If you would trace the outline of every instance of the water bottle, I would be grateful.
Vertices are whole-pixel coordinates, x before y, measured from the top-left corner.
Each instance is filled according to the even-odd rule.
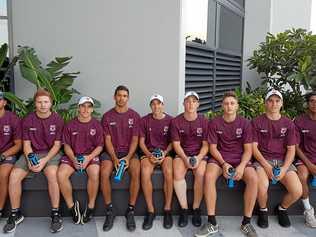
[[[84,159],[85,159],[83,155],[77,155],[76,158],[78,163],[80,163],[80,169],[78,171],[79,173],[83,173],[84,171],[83,167],[82,169],[82,165],[84,161]]]
[[[194,167],[196,165],[197,161],[197,160],[195,156],[190,156],[189,158],[189,162],[192,167]]]
[[[275,177],[278,177],[280,175],[281,169],[277,161],[274,161],[273,171],[272,184],[275,184],[279,181],[275,179],[277,178]]]
[[[121,181],[124,173],[126,164],[126,160],[122,159],[121,161],[120,159],[119,166],[116,173],[114,177],[114,181],[117,183]]]
[[[234,179],[233,179],[235,175],[235,169],[232,167],[231,166],[228,170],[228,175],[229,177],[227,183],[228,183],[228,187],[230,188],[234,188]]]
[[[39,160],[37,154],[33,153],[29,153],[27,156],[29,161],[31,165],[31,166],[35,166],[39,164]]]
[[[157,159],[161,159],[163,155],[163,153],[161,149],[157,148],[155,148],[152,153],[153,156]]]
[[[311,185],[312,187],[316,187],[316,175],[314,175],[311,181]]]

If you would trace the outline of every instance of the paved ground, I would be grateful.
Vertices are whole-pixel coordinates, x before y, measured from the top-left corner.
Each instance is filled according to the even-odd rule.
[[[4,234],[0,231],[0,237],[41,237],[45,236],[68,237],[89,237],[112,236],[119,237],[130,236],[141,237],[139,236],[160,237],[192,237],[197,230],[197,229],[190,224],[185,228],[179,228],[175,226],[169,230],[165,230],[162,226],[162,217],[157,217],[154,223],[154,227],[148,231],[143,231],[141,228],[143,217],[137,217],[137,228],[135,232],[131,233],[125,229],[125,217],[116,217],[113,229],[109,232],[102,232],[103,218],[98,217],[93,221],[84,225],[74,225],[69,218],[64,218],[64,229],[59,233],[54,235],[49,232],[48,227],[50,222],[50,218],[26,218],[18,227],[15,233],[11,234]],[[304,226],[303,216],[291,216],[292,227],[288,228],[281,228],[278,224],[275,216],[269,217],[270,223],[270,228],[263,230],[255,225],[258,235],[264,237],[297,237],[316,236],[316,229],[311,229]],[[220,225],[220,233],[213,236],[216,237],[223,236],[232,237],[243,236],[239,230],[239,228],[241,217],[218,217],[218,221]],[[0,223],[0,227],[2,231],[5,220],[1,218]],[[175,222],[178,219],[174,218]]]

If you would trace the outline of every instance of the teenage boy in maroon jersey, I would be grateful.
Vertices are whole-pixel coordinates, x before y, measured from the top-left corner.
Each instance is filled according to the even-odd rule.
[[[21,122],[15,113],[5,110],[5,107],[7,103],[6,99],[4,97],[4,93],[0,90],[0,218],[2,215],[2,210],[4,206],[6,199],[8,191],[8,187],[9,177],[11,171],[17,159],[17,153],[21,150],[22,146]]]
[[[185,176],[188,170],[191,169],[194,176],[194,192],[193,211],[192,224],[195,226],[201,226],[201,221],[200,204],[203,197],[203,187],[204,175],[207,161],[208,145],[207,141],[208,125],[208,121],[204,116],[197,113],[197,110],[199,106],[199,97],[197,93],[193,91],[190,91],[185,94],[183,105],[184,105],[184,112],[172,120],[171,125],[171,134],[173,146],[176,153],[176,157],[173,161],[174,187],[177,197],[181,207],[181,210],[178,222],[179,227],[185,227],[188,223],[188,216],[187,187]]]
[[[247,236],[257,236],[256,232],[250,221],[252,216],[253,209],[256,201],[258,184],[257,175],[250,161],[252,157],[252,129],[250,121],[242,117],[237,115],[238,107],[238,100],[235,92],[225,92],[222,102],[223,115],[215,118],[209,122],[209,127],[208,140],[210,147],[211,159],[209,159],[205,176],[204,189],[205,199],[208,215],[208,223],[204,225],[195,236],[200,237],[204,237],[217,232],[219,228],[215,218],[215,211],[217,194],[216,191],[216,182],[219,176],[223,175],[227,179],[232,178],[237,181],[242,180],[245,182],[244,203],[244,215],[240,230]],[[229,177],[229,168],[235,168],[235,172],[234,177]]]
[[[258,226],[262,228],[268,228],[268,208],[267,208],[269,180],[274,180],[278,181],[284,185],[287,191],[281,202],[275,209],[279,223],[283,227],[290,227],[291,225],[288,215],[287,210],[290,206],[300,198],[302,194],[302,186],[296,172],[296,167],[292,164],[295,154],[295,146],[297,142],[294,123],[289,119],[281,115],[280,111],[283,104],[283,98],[281,93],[276,90],[270,90],[265,97],[265,106],[266,112],[252,121],[254,134],[253,153],[256,160],[255,164],[258,176],[258,194],[257,198],[259,207],[258,222]],[[280,174],[274,176],[273,169],[274,166],[280,166]]]
[[[172,117],[164,112],[164,101],[162,95],[154,94],[150,99],[150,105],[152,112],[141,119],[140,126],[140,139],[139,144],[143,154],[141,158],[141,181],[143,193],[146,201],[148,211],[144,219],[143,225],[143,229],[147,230],[151,228],[155,217],[155,213],[152,196],[152,184],[151,177],[155,167],[160,165],[163,172],[164,178],[164,192],[165,196],[164,215],[163,226],[168,229],[172,227],[173,223],[171,212],[171,206],[173,190],[172,161],[170,154],[172,147],[170,136],[170,129],[169,129]],[[161,153],[159,157],[154,157],[155,149],[159,149]]]
[[[103,153],[101,157],[101,187],[106,207],[106,215],[103,230],[108,231],[112,228],[115,215],[114,216],[111,193],[111,185],[110,178],[113,172],[113,168],[117,169],[119,165],[120,160],[124,158],[130,177],[130,192],[129,203],[125,214],[126,220],[126,226],[129,231],[133,231],[136,229],[136,225],[134,217],[134,210],[140,186],[140,161],[135,152],[138,145],[139,123],[140,117],[137,112],[128,107],[129,93],[129,89],[126,87],[121,85],[116,88],[114,95],[115,107],[104,114],[102,120],[102,124],[104,132],[106,152]]]
[[[309,199],[309,176],[312,176],[316,178],[316,93],[315,91],[306,95],[306,100],[308,107],[308,109],[306,113],[296,118],[294,122],[296,126],[297,131],[299,140],[299,145],[296,146],[296,153],[299,159],[296,162],[296,166],[298,171],[298,175],[303,187],[302,204],[303,202],[304,210],[305,224],[310,227],[316,228],[316,219],[314,213],[314,209],[311,205]]]
[[[99,185],[99,178],[100,166],[99,155],[102,151],[103,147],[103,130],[99,121],[92,117],[94,102],[92,98],[83,95],[78,102],[78,110],[79,112],[78,117],[70,121],[64,128],[63,135],[63,139],[65,155],[61,159],[61,163],[58,172],[58,179],[61,192],[72,215],[73,222],[76,224],[83,224],[89,222],[92,218],[94,213],[95,201],[98,193]],[[85,169],[88,179],[87,184],[88,202],[86,205],[85,210],[81,215],[80,205],[78,201],[73,199],[72,186],[70,180],[70,176],[76,171],[83,172]],[[80,161],[80,157],[84,159]]]
[[[57,171],[60,159],[59,151],[61,147],[62,132],[63,126],[63,119],[56,113],[51,111],[53,101],[50,93],[44,89],[40,89],[34,94],[35,112],[32,112],[24,118],[22,122],[23,140],[23,154],[16,163],[10,175],[9,182],[9,193],[11,205],[11,213],[3,230],[6,233],[13,232],[18,224],[22,222],[24,218],[20,210],[22,190],[22,182],[29,172],[40,173],[42,170],[48,181],[48,188],[52,209],[52,220],[50,228],[50,232],[58,232],[63,228],[62,221],[59,211],[60,192],[57,177]],[[32,153],[33,154],[38,157],[38,164],[32,164],[29,159]]]

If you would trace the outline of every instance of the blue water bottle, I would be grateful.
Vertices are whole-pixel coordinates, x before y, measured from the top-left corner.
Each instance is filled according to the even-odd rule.
[[[116,173],[114,177],[114,181],[117,183],[121,181],[124,173],[126,164],[126,160],[122,159],[121,159],[119,163],[119,166]]]
[[[155,148],[152,153],[153,156],[157,159],[161,159],[163,155],[163,153],[161,149],[157,148]]]
[[[81,166],[79,170],[78,171],[79,173],[83,173],[84,171],[83,167],[82,169],[82,165],[84,161],[84,159],[85,159],[83,155],[77,155],[76,157],[78,164],[79,162]]]
[[[228,170],[228,175],[229,177],[227,183],[228,183],[228,187],[230,188],[234,188],[234,182],[235,184],[233,177],[234,179],[235,173],[235,169],[232,167],[231,166]]]
[[[31,165],[31,166],[35,166],[39,164],[39,160],[37,154],[33,153],[29,153],[27,156],[29,161]]]
[[[189,156],[189,162],[192,167],[194,167],[196,165],[197,161],[196,157],[195,156],[191,156],[190,158]]]
[[[314,175],[311,181],[311,185],[312,187],[316,187],[316,175]]]
[[[277,161],[274,161],[273,171],[272,184],[275,184],[279,181],[275,178],[278,177],[280,175],[281,169]]]

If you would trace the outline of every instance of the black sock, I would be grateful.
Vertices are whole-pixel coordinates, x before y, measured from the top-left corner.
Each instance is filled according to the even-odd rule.
[[[243,218],[242,225],[245,225],[250,223],[251,217],[248,217],[244,216]]]
[[[20,210],[20,208],[14,208],[16,209],[11,209],[11,213],[18,213]]]
[[[208,215],[208,222],[215,226],[217,224],[216,220],[215,215]]]
[[[128,204],[128,207],[129,211],[133,211],[134,209],[134,205]]]

